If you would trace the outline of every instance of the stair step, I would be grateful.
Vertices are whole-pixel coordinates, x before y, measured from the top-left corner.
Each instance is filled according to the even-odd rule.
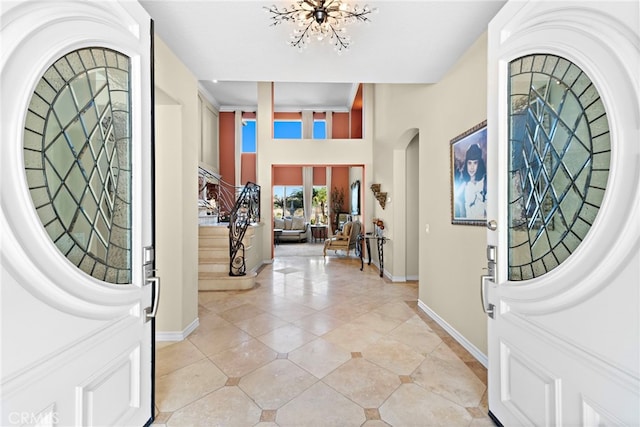
[[[203,261],[208,262],[211,260],[216,260],[220,258],[224,258],[229,259],[229,247],[225,248],[199,248],[198,254],[199,254],[198,258],[201,263]]]
[[[217,291],[240,290],[245,290],[252,289],[255,285],[255,279],[257,275],[255,272],[250,272],[243,276],[229,276],[228,271],[225,273],[199,273],[198,278],[198,287],[199,291]]]

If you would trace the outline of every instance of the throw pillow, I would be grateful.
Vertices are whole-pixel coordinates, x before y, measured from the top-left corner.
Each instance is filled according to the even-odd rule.
[[[284,230],[291,230],[292,228],[292,220],[287,218],[287,219],[284,220]]]
[[[274,219],[274,228],[277,229],[284,229],[285,223],[284,219],[280,218],[276,218],[278,219]]]
[[[305,225],[305,218],[303,217],[293,217],[291,227],[292,230],[303,230]]]

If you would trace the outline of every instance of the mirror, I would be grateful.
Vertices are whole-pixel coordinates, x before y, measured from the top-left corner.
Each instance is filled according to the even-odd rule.
[[[357,180],[351,185],[350,194],[351,206],[350,204],[351,215],[360,215],[360,182],[361,181]]]

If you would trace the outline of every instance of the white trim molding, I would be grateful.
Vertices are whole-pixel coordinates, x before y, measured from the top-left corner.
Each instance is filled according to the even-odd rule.
[[[197,318],[183,330],[181,331],[157,331],[155,336],[156,342],[161,342],[174,341],[172,342],[182,341],[188,337],[199,325],[199,318]]]
[[[488,367],[488,357],[469,341],[460,333],[419,299],[418,300],[418,307],[438,324],[461,345],[479,362],[486,368]]]

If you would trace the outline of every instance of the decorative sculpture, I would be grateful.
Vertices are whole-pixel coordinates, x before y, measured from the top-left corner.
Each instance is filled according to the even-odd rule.
[[[386,192],[382,192],[380,191],[381,187],[381,184],[372,184],[370,188],[373,192],[375,197],[379,203],[383,210],[385,207],[387,197],[387,193]]]

